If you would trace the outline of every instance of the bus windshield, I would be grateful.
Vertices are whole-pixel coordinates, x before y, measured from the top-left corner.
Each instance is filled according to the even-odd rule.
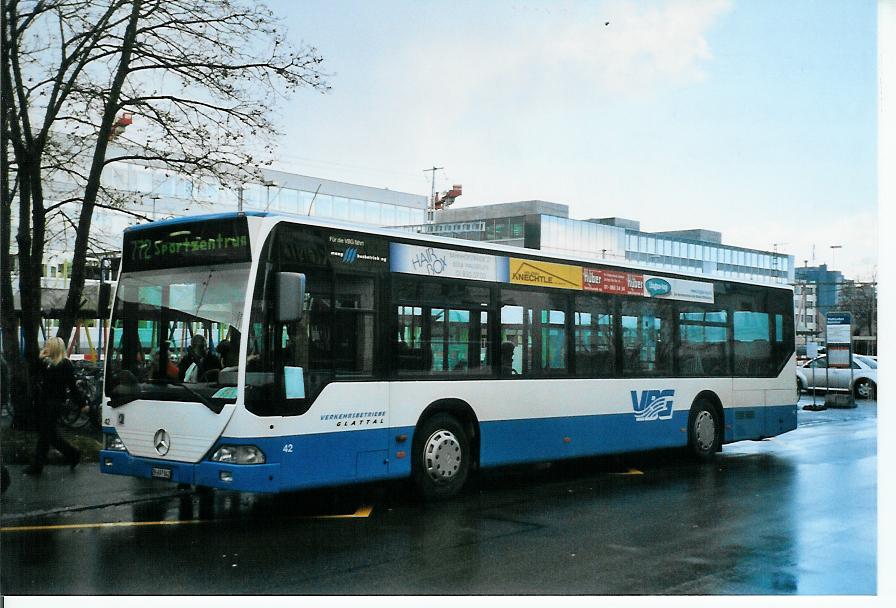
[[[107,365],[106,393],[114,407],[139,399],[200,402],[216,411],[235,401],[239,356],[240,329],[250,263],[235,263],[140,271],[121,274],[109,335],[109,355]]]

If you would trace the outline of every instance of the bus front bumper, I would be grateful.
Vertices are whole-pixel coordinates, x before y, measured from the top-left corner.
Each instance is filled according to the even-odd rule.
[[[280,488],[280,463],[248,465],[237,465],[213,462],[205,460],[198,463],[177,462],[136,457],[132,456],[126,452],[115,450],[100,450],[99,455],[100,469],[102,473],[161,480],[175,483],[251,492],[278,492]]]

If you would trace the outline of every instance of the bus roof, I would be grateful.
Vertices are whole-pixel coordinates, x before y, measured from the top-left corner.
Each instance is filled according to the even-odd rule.
[[[479,241],[472,241],[442,236],[417,233],[386,227],[380,227],[358,224],[327,218],[320,218],[304,215],[266,211],[243,211],[179,217],[128,227],[125,232],[198,221],[244,217],[255,217],[278,221],[294,222],[309,225],[341,229],[385,237],[400,238],[430,244],[442,244],[455,247],[459,246],[514,256],[522,255],[550,260],[560,260],[568,262],[601,265],[652,273],[696,279],[732,282],[781,289],[792,289],[791,285],[765,282],[757,280],[723,276],[716,274],[693,273],[677,270],[669,270],[627,261],[619,261],[582,255],[578,256],[562,253],[555,253]]]
[[[127,227],[124,232],[131,232],[173,225],[203,221],[252,216],[267,216],[272,214],[266,212],[247,211],[243,212],[228,212],[188,216],[184,216],[156,221]]]

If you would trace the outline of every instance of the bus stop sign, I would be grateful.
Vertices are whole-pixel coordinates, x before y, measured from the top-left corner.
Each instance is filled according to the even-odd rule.
[[[851,344],[851,313],[847,312],[831,312],[826,314],[826,322],[827,344]]]
[[[830,370],[844,370],[849,369],[850,382],[847,386],[849,389],[846,395],[839,394],[832,395],[830,389],[826,391],[825,405],[829,407],[856,407],[852,392],[853,379],[852,364],[851,325],[851,312],[828,312],[826,316],[826,340],[827,364],[826,377],[830,374]],[[828,389],[831,385],[827,384]]]

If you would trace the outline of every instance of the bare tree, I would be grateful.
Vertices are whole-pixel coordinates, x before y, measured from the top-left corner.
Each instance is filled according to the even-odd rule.
[[[126,201],[102,187],[103,170],[114,162],[140,161],[224,183],[248,179],[270,156],[277,131],[270,117],[273,104],[302,86],[325,92],[329,87],[320,69],[323,60],[314,47],[293,45],[271,11],[256,2],[232,0],[7,0],[3,6],[2,64],[3,128],[15,173],[15,194],[10,179],[3,180],[3,230],[11,220],[13,200],[17,198],[19,289],[23,302],[40,303],[40,279],[49,219],[61,218],[76,230],[70,287],[58,334],[67,340],[80,310],[93,212],[99,206],[127,209]],[[23,305],[21,320],[27,354],[35,364],[41,307]],[[78,186],[71,196],[53,199],[48,206],[44,185],[53,170]],[[126,137],[118,136],[121,153],[110,154],[109,140],[116,136],[116,121],[122,112],[132,113],[134,122]],[[1,267],[4,299],[13,290],[7,265]],[[14,316],[3,314],[5,336],[16,336]],[[8,261],[10,242],[2,243]]]
[[[875,336],[877,327],[877,285],[874,273],[871,281],[866,283],[849,281],[842,284],[841,291],[839,298],[838,308],[851,312],[853,317],[853,335]]]

